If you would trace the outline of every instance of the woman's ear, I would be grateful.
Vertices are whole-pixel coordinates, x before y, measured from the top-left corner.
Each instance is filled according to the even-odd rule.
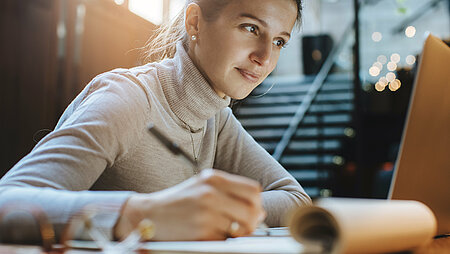
[[[186,30],[189,37],[194,36],[198,37],[199,32],[199,28],[201,16],[201,9],[199,5],[195,3],[192,3],[188,5],[186,10],[185,25]]]

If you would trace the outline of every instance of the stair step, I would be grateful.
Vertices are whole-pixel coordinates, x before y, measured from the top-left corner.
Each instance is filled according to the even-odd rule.
[[[312,83],[314,80],[316,76],[315,75],[297,76],[270,76],[270,75],[265,79],[264,83],[274,83],[274,82],[281,85],[292,83]],[[329,74],[326,79],[325,82],[343,82],[352,83],[352,81],[353,77],[351,73],[332,73],[334,74]]]
[[[344,135],[345,129],[347,127],[324,127],[320,128],[299,128],[296,132],[294,138],[297,139],[309,137],[314,137],[312,138],[319,136],[328,137],[341,137]]]
[[[252,106],[243,107],[239,108],[236,114],[238,118],[248,116],[253,116],[276,115],[295,114],[299,106],[298,105],[280,106],[264,106],[266,105],[258,107]],[[308,112],[313,113],[324,113],[322,114],[331,113],[339,113],[351,111],[353,109],[353,105],[350,103],[341,103],[337,104],[333,104],[311,105],[311,106]]]
[[[276,129],[272,128],[268,128],[264,129],[258,129],[248,130],[248,132],[255,140],[266,139],[280,139],[285,131],[285,128],[280,128]]]
[[[267,94],[273,95],[286,94],[304,94],[308,92],[312,84],[305,84],[293,83],[281,85],[275,83],[272,88],[272,83],[264,83],[257,87],[252,94],[255,95],[261,94],[267,92]],[[334,91],[332,92],[343,91],[349,91],[353,88],[351,83],[325,83],[322,87],[320,91],[323,92],[329,92]]]
[[[258,105],[262,105],[266,104],[274,106],[278,104],[284,105],[289,104],[299,105],[305,98],[305,95],[294,95],[290,96],[286,95],[280,95],[272,96],[268,94],[264,96],[259,98],[253,98],[249,97],[249,98],[245,100],[245,104]],[[353,93],[341,93],[323,94],[319,93],[315,99],[315,102],[347,102],[353,100]]]
[[[273,117],[253,118],[247,118],[243,119],[243,118],[239,119],[239,120],[244,127],[245,128],[257,127],[261,128],[275,126],[287,126],[290,122],[292,118],[292,116],[281,116],[279,117]]]
[[[276,146],[279,142],[279,140],[275,141],[259,142],[257,143],[262,147],[268,152],[271,154],[272,154]]]
[[[304,187],[305,192],[312,198],[315,198],[320,196],[320,192],[322,188],[316,187]]]
[[[287,116],[282,116],[280,117],[270,117],[254,118],[240,119],[241,124],[247,129],[254,128],[260,128],[278,126],[288,126],[292,118],[293,117]],[[326,125],[339,124],[348,124],[351,120],[351,114],[332,114],[326,115],[320,117],[312,115],[313,116],[305,116],[301,124],[302,125],[313,125],[322,124]]]
[[[286,155],[282,156],[280,163],[284,166],[286,167],[301,166],[310,165],[325,164],[329,164],[329,165],[333,164],[334,159],[335,155],[329,154],[320,156],[316,155],[307,155],[304,154],[300,155]]]
[[[321,127],[323,128],[311,127],[307,128],[303,127],[298,129],[293,139],[297,140],[304,139],[312,139],[320,137],[327,138],[335,138],[344,136],[345,127]],[[254,139],[259,140],[276,139],[280,140],[285,130],[284,128],[275,129],[258,129],[248,130],[248,132]]]
[[[319,141],[315,140],[309,141],[291,141],[286,150],[284,154],[296,154],[304,152],[313,153],[318,154],[323,153],[338,152],[341,147],[341,143],[337,140],[323,140]],[[261,141],[263,142],[258,142],[262,147],[270,153],[274,151],[276,147],[279,142],[277,141],[267,142]]]
[[[289,152],[304,151],[328,151],[332,150],[334,151],[340,149],[342,145],[340,141],[336,140],[332,140],[310,141],[297,141],[293,140],[295,141],[291,141],[287,148]]]
[[[292,170],[288,171],[294,178],[303,182],[307,182],[325,180],[329,179],[330,175],[328,171],[326,170],[316,170],[311,169],[307,170]]]

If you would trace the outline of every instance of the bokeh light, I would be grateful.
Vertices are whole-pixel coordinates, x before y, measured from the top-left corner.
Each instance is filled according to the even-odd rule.
[[[391,82],[395,80],[396,78],[396,77],[395,73],[391,72],[390,72],[386,74],[386,78],[388,82]]]
[[[397,53],[393,53],[395,54],[392,54],[390,58],[391,62],[397,63],[396,64],[400,62],[401,58],[399,54]]]
[[[390,71],[395,71],[397,68],[397,64],[393,62],[389,62],[387,65],[387,69]]]
[[[408,55],[406,58],[406,62],[408,65],[412,65],[415,64],[416,60],[416,57],[412,55]]]
[[[377,61],[381,63],[382,64],[386,64],[387,62],[387,57],[385,55],[381,55],[377,57]]]
[[[382,34],[379,32],[376,32],[372,33],[372,40],[376,42],[378,42],[382,40]]]
[[[369,69],[369,73],[370,75],[375,77],[379,75],[380,73],[380,69],[378,67],[374,66],[373,66]]]
[[[415,36],[416,32],[416,28],[413,26],[408,26],[405,30],[405,35],[409,38],[411,38]]]
[[[343,165],[345,162],[344,158],[340,156],[334,156],[332,160],[334,164],[339,165]]]
[[[387,81],[386,77],[382,76],[384,77],[380,77],[379,81],[377,82],[384,86],[387,86],[388,84],[388,79]]]
[[[394,79],[393,81],[389,83],[389,89],[392,91],[397,91],[401,86],[401,81],[397,79]]]
[[[379,82],[378,81],[375,85],[375,90],[379,92],[380,92],[384,91],[386,86],[384,85]]]
[[[383,64],[381,64],[381,63],[377,61],[377,62],[374,63],[373,66],[376,67],[381,71],[383,68]]]

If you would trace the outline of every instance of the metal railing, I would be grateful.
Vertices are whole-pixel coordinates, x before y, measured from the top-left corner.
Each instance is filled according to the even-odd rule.
[[[399,24],[392,29],[392,34],[398,34],[404,32],[407,27],[407,26],[413,22],[417,22],[420,18],[429,12],[438,7],[439,7],[440,2],[444,1],[442,0],[433,0],[431,1],[426,3],[405,19]]]

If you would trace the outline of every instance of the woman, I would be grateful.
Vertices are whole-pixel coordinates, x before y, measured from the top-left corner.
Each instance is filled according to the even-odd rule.
[[[152,54],[159,56],[162,61],[127,70],[119,69],[97,76],[77,97],[65,111],[53,132],[40,141],[33,150],[0,180],[1,192],[0,204],[13,200],[36,203],[45,209],[59,233],[72,216],[88,204],[106,204],[117,208],[108,219],[101,221],[108,232],[118,238],[126,236],[142,219],[147,218],[156,224],[155,240],[199,240],[222,239],[228,236],[242,236],[251,233],[263,218],[271,226],[280,226],[287,210],[311,201],[299,184],[263,149],[245,131],[227,107],[231,98],[242,99],[264,80],[275,67],[281,50],[290,38],[290,33],[301,14],[301,0],[260,0],[256,1],[236,0],[188,0],[184,11],[170,29],[163,30],[154,42]],[[195,168],[172,154],[147,132],[146,125],[152,123],[162,132],[178,143],[183,150],[191,152],[199,167]],[[213,168],[218,170],[206,170],[197,175],[202,168]]]

